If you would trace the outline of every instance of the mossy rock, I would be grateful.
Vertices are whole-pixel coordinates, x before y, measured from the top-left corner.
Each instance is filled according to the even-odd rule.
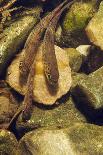
[[[18,143],[14,135],[8,131],[4,130],[0,130],[0,155],[16,155],[16,152],[17,154],[19,150],[18,147]]]
[[[37,15],[39,16],[41,11],[41,9],[37,7],[33,8],[35,9],[30,9],[32,10],[31,13],[33,14],[28,14],[19,18],[15,21],[8,26],[10,27],[6,27],[1,35],[0,46],[0,77],[4,75],[3,74],[6,70],[12,59],[19,51],[20,50],[21,50],[29,34],[33,28],[36,24],[38,20]],[[34,18],[34,14],[36,15]]]
[[[64,30],[60,27],[59,26],[56,32],[55,43],[59,46],[65,48],[75,48],[80,45],[82,44],[86,45],[84,44],[89,44],[89,41],[84,31],[81,32],[81,30],[78,30],[78,32],[76,31],[70,32],[62,31]]]
[[[72,71],[77,72],[79,71],[83,62],[83,55],[79,53],[81,52],[79,52],[74,48],[65,48],[64,50],[66,51],[69,59],[69,63]]]
[[[72,81],[71,92],[72,90],[72,89],[76,87],[80,81],[83,81],[89,76],[84,73],[80,73],[72,72],[72,77],[73,83]]]
[[[68,31],[83,30],[87,24],[89,20],[93,17],[95,11],[94,9],[94,5],[90,2],[75,2],[70,9],[66,14],[63,21],[63,30],[68,32]]]
[[[77,155],[102,155],[103,153],[103,148],[102,150],[103,144],[103,127],[95,126],[97,125],[83,124],[77,124],[68,128],[59,129],[45,128],[39,130],[33,131],[25,135],[20,141],[19,146],[21,150],[21,154],[20,155],[23,153],[25,153],[25,155],[27,155],[30,153],[33,155],[48,155],[46,154],[53,155],[70,155],[68,154]]]
[[[70,46],[76,47],[81,44],[87,44],[88,42],[88,40],[84,30],[87,25],[89,21],[93,16],[95,12],[96,11],[94,6],[95,6],[93,2],[75,2],[72,6],[66,13],[63,19],[61,20],[63,20],[62,25],[62,31],[59,43],[61,40],[61,46],[72,47]]]
[[[95,121],[96,117],[101,117],[99,118],[103,117],[102,108],[103,110],[103,83],[102,85],[103,79],[103,67],[100,68],[85,78],[79,81],[78,82],[77,86],[75,86],[72,90],[72,94],[78,105],[81,106],[82,109],[85,113],[86,114],[93,119],[95,119],[92,121]]]
[[[16,128],[18,133],[20,136],[25,133],[29,131],[38,128],[36,129],[43,127],[56,127],[60,128],[64,126],[68,127],[69,126],[77,122],[86,122],[86,118],[80,112],[76,107],[76,106],[71,97],[68,100],[68,95],[67,95],[60,101],[59,105],[50,107],[46,107],[42,105],[41,107],[36,107],[36,105],[33,109],[32,115],[30,119],[26,123],[22,121],[22,117],[20,116],[16,124]]]

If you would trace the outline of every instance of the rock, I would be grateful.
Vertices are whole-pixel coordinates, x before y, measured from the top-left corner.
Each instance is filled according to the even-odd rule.
[[[92,17],[93,17],[95,11],[94,8],[93,4],[90,2],[86,3],[82,2],[75,2],[70,9],[69,12],[67,12],[64,18],[63,25],[63,29],[66,31],[72,31],[77,29],[81,29],[85,28],[86,25],[88,20]],[[73,19],[74,17],[75,15],[75,20]]]
[[[72,80],[73,82],[72,83],[71,90],[77,86],[80,80],[81,81],[82,81],[88,77],[85,73],[80,73],[72,72]]]
[[[75,48],[80,45],[83,44],[89,44],[89,41],[84,31],[81,33],[79,29],[78,32],[78,33],[75,31],[71,32],[67,32],[62,29],[64,28],[59,25],[59,27],[57,29],[55,36],[55,43],[59,46],[63,48],[70,48],[74,47]]]
[[[95,11],[94,5],[95,4],[90,1],[86,2],[75,2],[72,6],[67,12],[63,19],[62,27],[63,31],[62,33],[63,37],[61,38],[63,38],[63,42],[65,42],[64,46],[65,45],[67,48],[68,46],[77,47],[79,45],[83,44],[87,44],[88,42],[87,36],[86,35],[84,29],[89,21],[93,16]]]
[[[95,117],[96,112],[98,116],[99,115],[102,115],[103,101],[103,83],[102,85],[103,79],[103,67],[101,67],[101,68],[92,73],[85,79],[79,81],[77,86],[72,89],[72,93],[75,99],[82,107],[86,112],[87,113],[88,113],[93,117]]]
[[[103,19],[102,21],[103,13],[103,2],[101,2],[100,6],[98,11],[90,21],[87,27],[86,26],[86,31],[87,35],[90,40],[94,45],[99,46],[103,51]]]
[[[0,88],[0,128],[2,128],[6,126],[7,124],[8,126],[8,124],[16,112],[19,106],[19,105],[18,101],[19,102],[11,92],[11,91],[5,88]]]
[[[23,153],[26,155],[30,154],[35,155],[35,154],[38,155],[98,155],[103,154],[103,136],[102,131],[103,133],[103,127],[95,126],[97,125],[81,124],[77,124],[73,126],[65,129],[66,128],[60,129],[42,129],[30,132],[23,137],[20,141],[19,146],[21,150],[21,154],[20,155]]]
[[[57,99],[58,99],[62,96],[68,92],[71,86],[72,81],[71,76],[71,70],[69,66],[69,63],[68,58],[66,52],[62,49],[60,47],[56,46],[55,47],[56,56],[58,65],[59,73],[58,89],[56,94],[51,94],[49,90],[48,89],[44,74],[42,56],[42,45],[39,49],[35,61],[36,59],[36,69],[34,79],[34,93],[35,95],[34,100],[39,103],[48,104],[50,105],[55,103]],[[9,68],[8,67],[8,72],[7,81],[12,88],[13,88],[20,93],[24,95],[26,90],[26,86],[25,85],[22,87],[20,86],[19,77],[19,66],[20,60],[22,56],[23,53],[21,53],[21,54],[17,56],[11,64]]]
[[[19,51],[21,50],[29,34],[38,21],[39,16],[41,11],[41,9],[37,7],[36,6],[33,10],[32,8],[32,14],[28,14],[19,18],[13,22],[7,27],[4,29],[3,33],[0,34],[0,39],[1,37],[0,42],[0,77],[2,77],[11,61],[18,52]],[[38,18],[36,17],[37,15],[38,17]],[[34,16],[35,13],[35,18]]]
[[[78,72],[82,64],[83,60],[83,55],[78,52],[75,48],[65,48],[64,50],[66,51],[69,59],[69,64],[71,68],[72,71],[77,72]]]
[[[87,56],[89,55],[90,51],[90,49],[91,45],[81,45],[77,47],[76,50],[82,54],[82,55]]]
[[[97,70],[98,69],[103,66],[103,53],[100,49],[100,48],[93,46],[92,45],[89,49],[89,53],[85,59],[83,64],[81,68],[82,71],[88,74],[93,72]]]
[[[8,131],[4,130],[0,130],[0,155],[16,155],[17,152],[17,155],[20,155],[18,154],[19,150],[18,147],[18,143],[14,135]]]
[[[71,97],[68,100],[68,96],[65,96],[62,100],[58,106],[54,107],[47,107],[41,106],[43,107],[36,107],[36,105],[33,109],[32,115],[29,121],[25,123],[23,122],[21,117],[20,116],[16,124],[16,129],[20,136],[28,131],[32,130],[38,128],[36,129],[43,127],[56,127],[60,128],[65,126],[68,127],[77,122],[86,122],[86,118],[82,115],[76,107],[76,106]]]

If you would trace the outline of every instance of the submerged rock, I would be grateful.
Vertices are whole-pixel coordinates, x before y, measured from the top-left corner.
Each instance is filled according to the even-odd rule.
[[[34,131],[31,132],[25,135],[20,141],[19,146],[21,150],[21,154],[20,155],[23,153],[26,155],[30,154],[35,155],[48,155],[46,154],[53,155],[96,155],[103,154],[103,131],[103,127],[95,126],[97,125],[83,124],[77,124],[73,126],[68,128],[60,129],[50,129],[52,128],[46,129],[42,129]]]
[[[80,81],[83,81],[87,79],[85,78],[89,77],[84,73],[80,73],[72,72],[72,79],[73,83],[72,81],[71,92],[72,90],[72,89],[76,87]]]
[[[33,16],[33,14],[29,15],[26,15],[20,18],[19,18],[8,27],[4,30],[2,34],[0,34],[1,39],[0,40],[0,76],[2,76],[2,75],[5,71],[8,65],[11,61],[11,60],[23,46],[23,45],[26,40],[28,35],[36,23],[37,23],[38,19],[38,18]],[[35,8],[34,11],[37,16],[38,13],[38,17],[40,15],[40,11],[42,10]],[[37,13],[36,11],[37,9]]]
[[[83,55],[78,52],[75,48],[65,48],[64,50],[66,51],[69,59],[69,63],[72,71],[77,72],[78,72],[83,62]]]
[[[87,56],[89,55],[90,51],[90,49],[91,45],[81,45],[77,47],[76,50],[86,57]]]
[[[88,40],[84,31],[84,29],[89,21],[93,16],[95,11],[94,2],[93,4],[90,0],[90,2],[75,2],[70,9],[69,9],[64,17],[62,25],[63,32],[62,33],[61,38],[63,38],[62,42],[60,43],[62,44],[63,41],[64,45],[64,46],[68,47],[72,46],[76,47],[81,44],[87,44],[88,42]]]
[[[0,155],[17,155],[15,154],[19,155],[18,152],[19,154],[18,143],[14,135],[8,131],[4,130],[0,130]]]
[[[90,108],[95,110],[99,109],[102,109],[103,107],[103,83],[102,85],[103,79],[103,67],[101,67],[101,68],[92,73],[85,79],[79,81],[77,86],[74,89],[72,93],[73,93],[73,94],[76,99],[76,101],[78,101],[84,105],[85,109],[87,108],[85,107],[89,107],[87,106],[92,107]],[[87,111],[88,113],[88,110]]]
[[[58,88],[56,93],[53,92],[53,93],[50,92],[48,87],[46,81],[44,74],[43,62],[42,57],[42,46],[39,47],[41,48],[39,48],[35,59],[36,63],[34,81],[34,101],[36,101],[36,102],[50,105],[54,104],[58,98],[59,99],[62,96],[66,94],[69,90],[71,86],[72,81],[71,74],[71,70],[69,64],[69,62],[66,51],[57,46],[55,46],[55,52],[57,60],[58,67],[59,73]],[[23,54],[22,52],[21,54],[16,57],[9,67],[8,70],[7,82],[8,82],[10,86],[20,93],[24,95],[26,90],[26,86],[24,84],[23,87],[20,85],[19,76],[20,76],[19,67],[20,61]]]
[[[102,19],[103,15],[103,2],[101,2],[100,6],[98,11],[95,15],[91,20],[86,28],[86,32],[88,37],[93,44],[97,46],[99,46],[103,51],[103,17]]]
[[[92,45],[89,49],[88,55],[86,57],[84,62],[82,66],[82,69],[81,70],[86,73],[88,74],[93,72],[97,70],[98,69],[103,66],[103,51],[100,50],[100,48],[93,46]]]
[[[83,2],[75,2],[70,9],[66,14],[64,18],[63,25],[63,29],[66,31],[71,31],[79,29],[84,29],[88,21],[92,16],[93,18],[94,12],[94,5],[90,2],[85,3]]]
[[[29,121],[26,122],[26,123],[22,121],[22,117],[19,117],[19,118],[16,124],[16,129],[20,136],[26,132],[37,128],[46,127],[55,127],[60,128],[66,126],[64,127],[68,127],[77,122],[86,122],[86,119],[80,112],[76,107],[76,106],[71,97],[68,100],[68,96],[65,96],[64,99],[61,100],[59,105],[52,107],[46,107],[42,105],[41,107],[36,107],[36,105],[33,109],[32,115]]]

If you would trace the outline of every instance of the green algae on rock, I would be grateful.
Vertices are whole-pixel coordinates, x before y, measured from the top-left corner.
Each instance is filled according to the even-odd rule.
[[[63,19],[62,27],[63,31],[62,33],[63,37],[61,36],[63,39],[64,44],[66,47],[71,45],[71,46],[73,45],[75,47],[79,45],[85,43],[83,44],[88,43],[88,41],[86,35],[84,31],[84,29],[88,23],[91,18],[93,17],[95,10],[94,3],[90,2],[75,2],[72,6],[67,12]]]
[[[99,109],[103,108],[103,83],[102,85],[103,79],[103,67],[100,68],[94,72],[90,74],[87,78],[82,80],[78,82],[78,85],[74,88],[73,92],[72,92],[74,96],[76,99],[77,100],[83,103],[83,104],[85,103],[95,110],[95,109]]]
[[[103,51],[103,17],[102,19],[103,15],[103,2],[101,2],[100,6],[98,11],[90,21],[87,27],[86,26],[86,31],[87,35],[90,40],[94,45],[99,46]]]
[[[39,108],[35,106],[33,109],[32,115],[29,121],[25,123],[22,120],[21,115],[19,118],[16,124],[16,128],[20,136],[28,131],[38,128],[45,127],[56,127],[60,128],[64,126],[68,127],[77,122],[86,122],[86,119],[79,111],[75,106],[75,104],[72,99],[71,96],[69,99],[63,101],[63,103],[59,103],[61,104],[55,107],[47,107],[43,106],[40,108],[39,106]],[[68,96],[66,97],[68,98]]]
[[[18,150],[18,143],[14,135],[8,131],[2,129],[1,131],[0,129],[0,155],[7,155],[5,154],[10,155],[16,155],[16,153],[19,155],[18,152],[19,148]]]
[[[68,154],[75,155],[102,155],[103,153],[103,131],[103,127],[95,126],[97,125],[83,124],[79,124],[79,123],[67,128],[60,129],[44,128],[27,133],[20,141],[19,145],[21,152],[21,154],[20,155],[23,153],[25,153],[25,155],[28,155],[28,152],[32,154],[33,155],[48,155],[46,154],[55,155],[70,155]]]
[[[83,55],[78,52],[75,48],[65,48],[64,50],[66,51],[69,59],[69,63],[72,71],[77,72],[78,72],[83,62]]]
[[[72,72],[72,77],[73,83],[72,81],[71,92],[72,90],[72,89],[76,87],[78,85],[79,81],[84,81],[88,76],[84,73],[82,73]]]
[[[95,11],[94,8],[93,4],[90,2],[85,3],[83,2],[77,2],[75,3],[74,3],[69,11],[67,12],[65,17],[64,18],[63,25],[63,29],[68,32],[69,31],[73,31],[78,29],[78,30],[82,29],[80,30],[84,29],[89,19],[90,20],[93,16]]]
[[[34,26],[38,20],[37,18],[32,15],[30,15],[25,16],[12,23],[12,24],[3,31],[2,37],[0,41],[0,77],[5,70],[8,65],[8,64],[15,54],[20,50],[27,38],[27,37],[31,30]],[[40,14],[40,10],[37,9],[38,13],[39,14]]]

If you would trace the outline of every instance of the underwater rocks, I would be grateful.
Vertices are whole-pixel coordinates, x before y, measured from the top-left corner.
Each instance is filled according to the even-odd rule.
[[[85,57],[89,55],[90,51],[90,49],[91,45],[81,45],[77,47],[76,50],[82,54],[84,57],[85,55]]]
[[[64,50],[66,51],[69,59],[69,64],[71,68],[72,71],[77,72],[78,72],[81,67],[81,66],[83,62],[83,55],[74,48],[65,48]]]
[[[44,73],[43,63],[42,56],[42,46],[40,46],[40,48],[38,50],[35,61],[36,61],[35,73],[34,80],[34,101],[48,105],[51,105],[55,103],[57,99],[58,99],[62,96],[66,94],[69,90],[71,86],[72,82],[71,73],[71,69],[69,65],[69,62],[66,51],[57,46],[55,46],[55,53],[56,55],[59,72],[59,76],[58,87],[56,94],[55,92],[51,92],[48,87],[46,81]],[[23,54],[22,52],[21,54],[16,57],[11,64],[8,69],[8,72],[7,81],[12,88],[13,88],[20,93],[24,95],[26,90],[26,86],[24,84],[23,88],[20,84],[19,79],[20,71],[19,73],[19,68],[20,60]]]
[[[72,85],[70,90],[71,92],[73,88],[75,88],[80,81],[84,81],[88,76],[84,73],[80,73],[72,72],[72,82],[73,80]]]
[[[103,66],[103,51],[99,48],[95,46],[90,46],[90,47],[87,51],[88,54],[87,55],[85,58],[84,62],[83,62],[81,70],[86,73],[89,74],[95,71],[101,67]]]
[[[7,155],[5,154],[10,155],[19,155],[18,143],[15,137],[11,132],[4,130],[0,130],[0,155]]]
[[[20,155],[23,153],[26,155],[30,154],[35,155],[48,155],[46,154],[55,155],[94,155],[103,154],[103,148],[102,150],[103,144],[103,127],[100,127],[95,125],[83,124],[79,124],[79,123],[75,125],[68,128],[59,129],[45,128],[38,130],[33,131],[28,133],[21,139],[19,143],[19,147],[21,151],[21,153]]]
[[[35,129],[38,129],[44,127],[58,127],[56,128],[68,127],[75,123],[80,122],[86,122],[86,119],[80,111],[76,108],[76,104],[75,103],[72,99],[72,98],[67,95],[67,96],[63,97],[65,98],[61,100],[59,104],[53,107],[48,107],[41,105],[43,106],[39,107],[34,106],[30,120],[26,121],[28,122],[23,122],[22,119],[22,117],[20,116],[16,124],[16,129],[18,132],[20,136],[28,131]]]
[[[0,40],[0,76],[2,76],[3,72],[5,72],[6,67],[7,67],[11,60],[23,46],[23,45],[25,42],[30,32],[36,23],[37,23],[38,19],[39,18],[36,18],[33,14],[31,15],[27,15],[18,19],[18,20],[14,22],[8,27],[4,30],[2,34],[0,34],[1,39]],[[40,9],[37,9],[36,7],[38,14],[40,14]]]
[[[60,26],[57,30],[56,37],[57,35],[56,39],[57,38],[56,40],[58,45],[65,47],[77,47],[79,45],[83,44],[87,44],[88,42],[88,40],[84,29],[87,25],[89,21],[93,16],[96,10],[95,9],[95,3],[90,1],[91,2],[75,2],[71,7],[66,13],[62,20],[61,27],[60,29]]]
[[[78,81],[78,84],[73,88],[72,93],[75,99],[78,103],[78,104],[82,106],[86,112],[87,114],[90,110],[90,115],[94,115],[94,118],[96,113],[99,115],[102,114],[103,104],[103,82],[102,84],[103,80],[103,67],[102,67],[100,68],[94,72],[90,74],[87,77],[82,79],[83,80]]]
[[[102,19],[103,15],[103,2],[101,2],[100,6],[98,11],[90,21],[87,27],[86,28],[86,33],[91,42],[95,45],[101,48],[102,51],[103,49],[103,17]]]
[[[90,2],[85,3],[83,2],[75,2],[70,9],[66,14],[64,18],[63,25],[63,29],[68,32],[69,31],[74,31],[78,29],[79,30],[80,30],[84,29],[89,19],[93,17],[94,11],[94,7],[92,3]]]

